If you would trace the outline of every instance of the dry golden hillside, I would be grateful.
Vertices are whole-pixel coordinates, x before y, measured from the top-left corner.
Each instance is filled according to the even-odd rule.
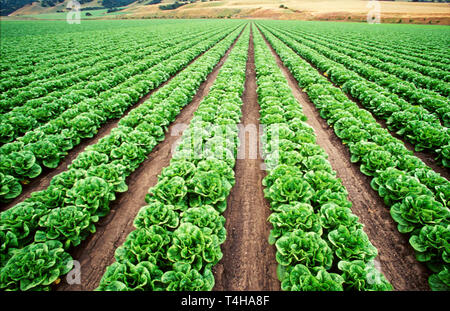
[[[368,6],[369,0],[247,0],[243,1],[235,0],[224,0],[220,1],[199,1],[195,3],[185,5],[175,10],[165,11],[159,9],[159,4],[153,5],[144,5],[136,2],[126,7],[120,15],[103,16],[99,18],[237,18],[282,19],[321,20],[346,21],[366,21],[369,10]],[[450,24],[450,3],[432,3],[397,1],[379,1],[381,9],[381,23],[413,23]],[[36,3],[16,11],[13,15],[18,16],[30,14],[49,13],[56,10],[55,8],[42,8]],[[174,0],[163,0],[165,4]],[[82,6],[92,6],[88,3]],[[64,8],[64,3],[59,6]]]

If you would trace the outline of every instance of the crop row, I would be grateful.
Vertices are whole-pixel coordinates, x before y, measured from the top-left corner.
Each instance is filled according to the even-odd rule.
[[[326,32],[317,27],[314,29],[305,29],[310,35],[317,35],[323,38],[333,39],[337,42],[356,47],[364,53],[381,53],[376,55],[379,56],[384,60],[398,64],[417,71],[434,78],[442,79],[448,82],[450,78],[447,73],[450,69],[450,63],[441,63],[442,56],[436,57],[427,55],[427,52],[421,52],[415,53],[408,49],[405,49],[400,42],[392,40],[392,32],[381,33],[374,37],[366,36],[371,34],[371,30],[366,29],[360,33],[345,33],[345,35],[338,35],[329,28],[326,28]],[[399,38],[404,38],[404,36],[399,36]],[[430,41],[434,41],[430,37]]]
[[[405,148],[403,143],[391,136],[387,130],[382,128],[368,112],[360,108],[343,93],[341,89],[334,86],[306,61],[302,59],[291,49],[264,27],[261,27],[264,35],[297,80],[300,87],[304,89],[310,99],[320,112],[320,116],[327,121],[344,144],[348,144],[352,162],[360,164],[361,173],[373,177],[371,185],[379,194],[390,209],[392,217],[398,224],[399,231],[410,235],[410,244],[415,249],[417,260],[426,263],[431,270],[436,273],[429,277],[429,282],[432,289],[442,288],[448,285],[450,256],[449,258],[450,212],[448,206],[450,198],[450,182],[432,170]]]
[[[303,35],[313,42],[320,44],[345,54],[364,63],[396,76],[400,79],[414,83],[415,87],[411,84],[407,84],[402,86],[405,90],[406,95],[411,94],[413,99],[420,94],[410,93],[416,88],[425,88],[433,92],[424,92],[430,96],[441,95],[445,97],[450,97],[450,86],[448,82],[450,81],[450,75],[444,71],[440,71],[441,75],[437,78],[433,78],[422,74],[419,70],[426,70],[428,68],[418,67],[416,63],[400,60],[394,57],[386,56],[384,51],[374,52],[359,46],[351,46],[356,43],[346,41],[344,42],[337,42],[336,40],[323,36],[318,36],[308,33],[302,32]],[[396,88],[394,83],[398,84],[402,81],[392,76],[387,76],[391,80],[388,87],[395,91],[398,87]],[[409,65],[417,69],[415,70],[405,68]],[[438,96],[435,97],[445,102],[445,98]],[[299,32],[295,31],[296,35]],[[409,100],[409,97],[404,99]]]
[[[126,54],[122,53],[115,56],[111,55],[101,63],[96,64],[86,70],[82,70],[66,79],[62,78],[54,80],[58,85],[59,90],[46,94],[46,83],[44,82],[34,89],[41,89],[43,97],[26,100],[20,97],[24,94],[19,94],[13,99],[21,104],[16,106],[9,111],[0,116],[0,143],[7,143],[57,117],[66,110],[82,101],[101,96],[106,91],[122,83],[135,73],[136,68],[147,69],[201,42],[207,38],[215,35],[219,31],[198,33],[186,38],[186,34],[179,39],[174,38],[169,42],[161,42],[157,45],[139,49],[135,52]]]
[[[115,194],[128,190],[125,180],[144,160],[157,143],[164,139],[164,132],[183,107],[191,101],[200,85],[206,78],[239,34],[242,27],[239,27],[176,76],[167,84],[151,95],[149,99],[120,120],[119,125],[97,143],[89,147],[74,160],[67,170],[53,178],[48,188],[42,191],[32,193],[31,197],[0,214],[0,256],[1,261],[0,288],[10,290],[49,289],[49,285],[71,269],[73,264],[70,256],[67,252],[71,247],[77,245],[94,231],[98,220],[109,213],[109,203],[115,199]]]
[[[438,154],[437,159],[443,166],[448,167],[450,164],[450,133],[449,129],[441,125],[437,117],[420,106],[414,106],[390,94],[381,87],[373,83],[368,81],[351,71],[318,53],[315,49],[308,47],[285,35],[275,32],[279,38],[300,55],[310,62],[329,77],[331,81],[341,87],[346,93],[359,100],[364,107],[373,112],[376,116],[387,120],[388,128],[397,131],[396,133],[404,137],[409,141],[414,144],[417,151],[425,150],[429,150]]]
[[[24,100],[34,99],[53,91],[60,89],[79,81],[81,77],[85,78],[86,74],[84,71],[90,67],[110,58],[119,56],[120,55],[124,56],[131,53],[137,53],[139,48],[144,50],[155,45],[154,43],[164,41],[158,37],[154,37],[146,42],[127,42],[122,46],[117,46],[117,42],[113,40],[100,44],[91,44],[89,47],[85,46],[82,53],[71,52],[66,55],[55,55],[54,57],[59,61],[63,60],[64,64],[53,64],[52,60],[44,64],[30,64],[21,70],[26,74],[16,78],[13,73],[3,72],[0,76],[2,80],[0,87],[2,101],[1,106],[2,112],[22,104]],[[98,53],[99,49],[108,52],[100,54]],[[43,87],[45,90],[40,89],[36,87]]]
[[[427,114],[428,112],[435,113],[443,122],[446,127],[450,124],[450,103],[448,99],[434,92],[418,88],[412,83],[404,81],[373,66],[373,59],[371,64],[366,63],[368,59],[360,56],[360,53],[355,53],[347,48],[333,44],[329,44],[302,36],[301,41],[299,36],[290,32],[284,32],[304,45],[313,49],[331,60],[356,73],[352,75],[352,80],[355,79],[361,80],[360,76],[375,83],[372,87],[380,86],[384,88],[389,92],[403,98],[407,101],[395,100],[398,105],[405,109],[410,107],[414,104],[422,106],[426,109],[421,114]],[[442,82],[442,89],[448,88],[448,83]],[[382,62],[375,60],[380,67]],[[430,114],[429,119],[435,119]],[[343,84],[346,81],[338,81]]]
[[[57,118],[50,121],[46,124],[31,131],[14,142],[3,145],[0,149],[0,184],[1,188],[0,199],[8,199],[16,197],[21,193],[22,189],[20,182],[39,176],[42,171],[42,167],[55,168],[71,149],[80,143],[82,139],[92,137],[96,134],[99,128],[109,119],[121,117],[125,110],[137,102],[140,98],[165,81],[178,71],[188,65],[190,61],[225,37],[232,30],[226,29],[213,36],[203,40],[191,47],[192,43],[186,42],[177,49],[184,50],[155,65],[153,60],[148,66],[136,67],[130,71],[128,79],[115,87],[104,92],[95,99],[87,99],[68,109]]]
[[[238,125],[241,115],[242,95],[244,88],[247,54],[250,30],[248,26],[226,60],[208,94],[201,102],[190,123],[189,128],[185,130],[168,167],[163,169],[155,186],[149,189],[146,199],[147,205],[141,208],[134,221],[135,230],[130,233],[123,245],[116,250],[115,255],[116,262],[109,266],[102,278],[98,290],[210,290],[214,287],[214,278],[211,269],[222,257],[220,246],[226,239],[225,220],[221,214],[226,208],[226,199],[234,183],[234,166],[239,142],[238,135]]]
[[[331,40],[317,39],[312,36],[299,36],[296,31],[294,35],[297,39],[303,37],[302,42],[306,44],[313,44],[314,48],[320,45],[320,52],[335,61],[343,64],[348,68],[394,93],[413,104],[422,104],[432,112],[436,112],[439,116],[443,116],[450,111],[448,107],[449,103],[448,98],[450,89],[449,84],[439,79],[435,79],[421,75],[420,73],[408,71],[401,67],[397,67],[373,57],[369,57],[343,44],[336,43]],[[354,64],[349,64],[348,59],[353,59]],[[424,89],[421,87],[430,88],[430,90]]]
[[[447,66],[445,70],[433,67],[431,63],[427,61],[424,63],[422,58],[406,55],[398,52],[399,48],[398,47],[390,48],[383,46],[370,46],[365,42],[363,42],[349,38],[334,38],[336,42],[343,44],[365,54],[376,57],[388,63],[393,63],[389,65],[399,66],[405,69],[411,70],[436,79],[440,79],[441,81],[450,82],[450,76],[448,72],[450,69],[450,65]],[[327,34],[317,34],[317,38],[325,38],[331,41],[331,36]]]
[[[26,80],[27,85],[22,87],[19,82],[15,82],[13,77],[5,77],[2,81],[2,85],[9,85],[12,87],[1,95],[1,112],[5,112],[19,106],[23,105],[27,100],[39,98],[46,96],[54,96],[59,94],[57,91],[79,83],[85,81],[97,81],[96,75],[103,71],[96,69],[103,65],[114,64],[118,66],[141,59],[146,56],[164,49],[179,43],[182,38],[187,39],[196,35],[202,35],[210,31],[205,31],[201,29],[196,29],[195,31],[178,33],[169,39],[158,36],[154,36],[150,39],[145,37],[146,41],[138,40],[130,42],[126,41],[119,44],[114,39],[105,47],[100,46],[96,43],[92,43],[89,49],[93,50],[92,55],[85,55],[82,60],[71,60],[70,55],[65,59],[67,63],[63,66],[51,67],[51,70],[38,66],[39,71],[35,72],[29,74],[20,81]],[[106,52],[100,54],[99,51],[104,49]],[[102,70],[110,70],[108,66]],[[43,73],[39,72],[42,69]]]
[[[416,61],[425,66],[438,68],[446,71],[449,69],[450,59],[446,51],[447,45],[445,36],[438,32],[433,32],[428,29],[405,29],[407,28],[400,29],[394,25],[385,26],[384,29],[375,30],[368,25],[362,24],[356,27],[336,27],[332,29],[326,25],[315,25],[314,29],[303,27],[315,33],[326,30],[328,33],[338,39],[344,37],[354,41],[358,41],[369,47],[378,47],[389,52],[392,50],[396,52],[395,57],[399,57]],[[398,35],[395,39],[392,34],[397,32]],[[427,40],[422,39],[426,36]]]
[[[60,33],[53,37],[47,34],[24,37],[13,36],[6,39],[7,44],[2,44],[2,58],[0,62],[0,77],[2,81],[0,85],[0,93],[19,86],[25,86],[35,81],[36,78],[43,79],[64,75],[68,75],[75,70],[93,64],[92,59],[101,56],[100,50],[107,51],[113,48],[121,47],[126,54],[150,45],[154,42],[162,42],[166,36],[176,36],[180,33],[181,27],[161,27],[154,24],[151,28],[147,26],[139,29],[141,31],[128,31],[124,28],[119,31],[109,31],[105,37],[105,31],[92,28],[88,36],[78,32],[68,36]],[[202,29],[196,25],[191,24],[192,28],[188,29],[184,25],[181,32],[192,33]],[[33,49],[26,49],[27,46],[33,46]]]
[[[316,143],[316,139],[313,129],[305,123],[306,117],[303,113],[300,105],[293,96],[285,78],[260,33],[257,30],[254,34],[258,101],[261,107],[261,122],[266,129],[263,137],[265,161],[269,173],[263,181],[265,197],[269,200],[273,212],[268,219],[273,226],[268,242],[276,245],[277,250],[278,274],[284,290],[389,290],[393,288],[373,265],[378,251],[370,242],[357,216],[352,213],[347,191],[338,178],[327,159],[327,154]],[[340,271],[336,273],[328,271]]]

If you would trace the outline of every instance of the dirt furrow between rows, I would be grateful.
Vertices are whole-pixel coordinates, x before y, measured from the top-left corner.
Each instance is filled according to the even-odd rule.
[[[396,225],[383,201],[379,196],[370,186],[370,178],[361,173],[358,165],[350,162],[350,154],[348,149],[335,134],[332,128],[321,118],[317,109],[301,89],[293,76],[267,41],[266,41],[283,73],[287,79],[295,97],[303,107],[303,111],[308,119],[307,123],[314,128],[317,138],[317,142],[327,153],[332,166],[348,191],[350,200],[353,204],[352,209],[353,213],[359,217],[360,221],[364,225],[364,229],[373,245],[378,249],[378,255],[376,259],[380,269],[396,290],[429,290],[427,280],[429,273],[425,265],[417,261],[414,255],[414,251],[410,245],[407,236],[399,232]]]
[[[119,121],[131,111],[139,106],[144,102],[153,94],[170,82],[173,78],[203,55],[207,50],[198,55],[186,66],[182,68],[166,81],[156,88],[152,90],[147,94],[141,98],[138,102],[127,109],[120,119],[111,119],[100,128],[95,136],[91,138],[83,140],[80,144],[68,152],[68,154],[55,169],[43,168],[43,173],[37,178],[33,180],[28,184],[23,186],[23,191],[18,197],[7,203],[3,204],[0,203],[0,211],[8,209],[17,204],[22,202],[30,196],[32,192],[44,190],[49,186],[53,177],[67,170],[68,167],[77,156],[85,150],[88,146],[96,144],[100,139],[110,134],[112,129],[118,126]]]
[[[235,178],[236,182],[227,200],[227,208],[224,214],[226,221],[227,239],[222,246],[223,258],[213,269],[216,282],[214,290],[240,291],[247,290],[280,290],[280,283],[277,278],[276,273],[275,247],[267,243],[271,227],[267,219],[271,212],[268,203],[263,194],[262,181],[266,174],[264,170],[263,161],[258,150],[260,145],[259,120],[259,107],[257,99],[253,39],[251,34],[246,71],[246,79],[244,92],[242,97],[243,101],[241,124],[239,135],[241,141],[235,167]]]
[[[98,223],[97,232],[83,242],[71,252],[73,258],[80,263],[81,284],[68,284],[64,279],[55,290],[66,291],[89,291],[97,288],[106,268],[115,261],[114,256],[115,251],[125,240],[128,234],[134,229],[133,222],[138,212],[145,204],[145,197],[149,189],[157,183],[157,177],[163,168],[169,165],[173,149],[182,134],[182,129],[186,128],[203,98],[207,95],[217,76],[220,69],[237,41],[238,37],[200,87],[190,104],[184,107],[173,123],[170,125],[163,141],[155,147],[148,157],[127,179],[128,191],[117,195],[116,199],[110,206],[111,210],[109,214]]]

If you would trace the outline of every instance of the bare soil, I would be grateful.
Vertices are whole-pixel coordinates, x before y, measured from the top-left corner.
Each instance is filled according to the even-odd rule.
[[[242,127],[239,134],[241,142],[239,153],[246,156],[237,158],[235,168],[235,178],[236,182],[227,200],[227,208],[224,214],[226,221],[227,239],[222,246],[223,258],[213,269],[216,281],[216,285],[213,290],[242,291],[257,291],[262,290],[269,291],[280,290],[280,283],[277,278],[276,271],[277,263],[275,257],[275,246],[269,245],[268,240],[271,226],[267,219],[271,213],[269,205],[263,194],[262,180],[267,173],[262,169],[264,163],[258,152],[256,159],[251,154],[250,148],[260,145],[260,135],[257,135],[256,142],[246,135]],[[251,35],[246,71],[246,79],[244,92],[242,98],[243,102],[241,123],[244,127],[249,126],[255,126],[259,129],[260,108],[257,100],[253,39]]]
[[[404,291],[413,290],[429,290],[427,281],[429,273],[426,267],[415,259],[414,250],[409,244],[408,237],[397,230],[396,224],[390,215],[389,210],[379,195],[370,186],[370,178],[361,173],[358,165],[350,162],[350,154],[348,148],[343,145],[341,140],[336,136],[332,128],[321,118],[317,109],[298,85],[298,83],[267,41],[266,41],[276,59],[279,66],[286,77],[295,97],[301,104],[304,112],[308,119],[307,123],[314,128],[317,138],[317,143],[325,150],[329,157],[329,161],[349,193],[348,198],[353,203],[352,212],[359,217],[360,221],[364,225],[364,229],[373,245],[378,249],[378,255],[376,259],[380,265],[379,268],[396,290]]]
[[[172,148],[183,133],[178,130],[189,124],[200,103],[208,93],[217,76],[218,72],[236,43],[237,39],[199,88],[191,103],[184,107],[176,119],[170,126],[163,141],[155,147],[146,160],[127,179],[128,191],[117,196],[116,200],[110,205],[111,212],[98,223],[97,232],[77,247],[71,252],[73,259],[80,261],[81,273],[81,284],[70,285],[64,280],[54,289],[62,291],[88,291],[96,289],[107,267],[115,261],[114,256],[116,248],[123,244],[128,234],[134,230],[133,221],[141,207],[146,206],[145,197],[149,189],[157,183],[157,177],[163,168],[169,165],[172,154]]]

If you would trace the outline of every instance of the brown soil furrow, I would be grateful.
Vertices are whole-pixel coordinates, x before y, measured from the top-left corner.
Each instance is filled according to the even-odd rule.
[[[149,189],[157,183],[157,177],[163,168],[169,165],[172,154],[172,149],[182,134],[179,130],[189,123],[203,98],[208,94],[210,88],[214,82],[220,69],[237,40],[234,43],[202,84],[191,102],[181,110],[175,121],[171,124],[162,142],[156,146],[145,161],[127,179],[128,191],[118,195],[115,201],[110,204],[111,211],[105,218],[101,219],[97,226],[97,232],[77,247],[71,253],[73,258],[80,262],[81,272],[81,284],[70,285],[64,280],[57,286],[55,290],[65,291],[94,290],[98,285],[107,267],[115,261],[114,256],[115,251],[125,240],[128,234],[134,229],[133,222],[138,212],[145,204],[145,197]]]
[[[215,290],[239,291],[246,290],[280,290],[280,283],[277,278],[276,273],[275,247],[268,244],[268,238],[271,227],[267,220],[271,212],[268,203],[264,197],[262,185],[262,180],[266,174],[262,168],[263,162],[258,152],[256,157],[254,152],[260,145],[260,134],[255,135],[254,129],[259,130],[259,106],[257,101],[255,68],[254,63],[253,37],[251,35],[250,40],[249,54],[247,62],[245,89],[242,97],[243,101],[241,124],[239,135],[241,143],[238,157],[235,167],[235,178],[236,182],[227,200],[227,209],[224,213],[226,220],[227,239],[222,246],[223,258],[213,269],[216,281]],[[249,129],[247,134],[244,128]]]
[[[295,97],[302,106],[304,112],[308,119],[307,123],[314,128],[317,138],[317,142],[326,152],[329,156],[329,161],[349,193],[349,200],[353,203],[352,212],[359,217],[360,221],[364,225],[364,229],[373,245],[379,250],[377,259],[380,269],[396,290],[429,290],[427,280],[429,273],[426,267],[415,259],[414,251],[410,245],[407,236],[399,232],[395,223],[381,197],[370,186],[370,178],[362,174],[359,169],[359,165],[350,162],[350,155],[349,151],[328,125],[325,120],[321,118],[317,109],[301,89],[293,76],[267,41],[266,41],[276,59],[279,66],[286,77]]]
[[[153,94],[170,82],[173,78],[203,55],[207,51],[204,51],[193,59],[189,64],[181,69],[173,75],[166,81],[156,88],[152,90],[144,96],[135,104],[128,108],[120,118],[116,119],[112,119],[102,126],[94,137],[88,139],[82,140],[82,142],[74,148],[68,152],[68,154],[55,169],[50,169],[44,168],[42,174],[38,177],[34,179],[28,184],[22,186],[23,190],[21,194],[10,202],[3,204],[0,203],[0,211],[6,210],[30,197],[31,193],[37,191],[42,191],[48,187],[53,177],[66,170],[73,160],[88,146],[96,144],[100,139],[108,135],[112,129],[116,127],[121,119],[126,116],[129,112],[143,103]]]

